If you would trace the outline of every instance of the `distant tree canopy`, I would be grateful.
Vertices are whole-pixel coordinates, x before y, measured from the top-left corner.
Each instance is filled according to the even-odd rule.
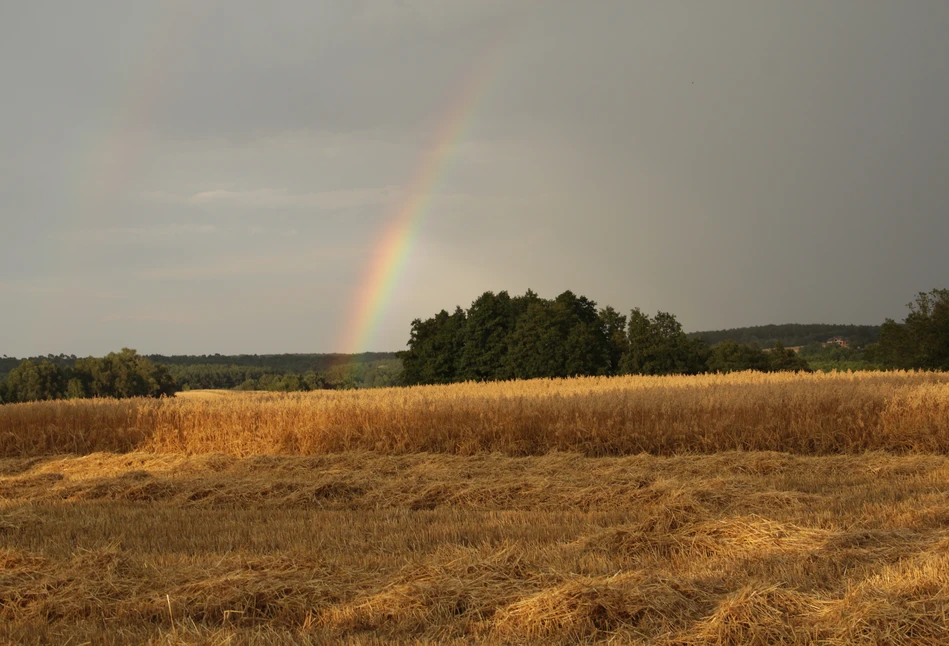
[[[148,355],[151,360],[166,363],[183,390],[202,389],[228,389],[285,391],[300,391],[393,386],[397,384],[401,363],[393,353],[372,352],[357,354],[190,355]]]
[[[394,360],[395,352],[366,352],[358,354],[347,354],[333,353],[325,354],[311,353],[289,354],[250,354],[228,355],[217,354],[203,355],[166,355],[156,354],[146,355],[151,361],[171,366],[185,366],[204,365],[252,367],[267,369],[282,373],[290,372],[303,373],[310,371],[325,373],[340,365],[366,364]]]
[[[872,325],[801,324],[782,324],[747,327],[712,331],[695,332],[687,334],[691,338],[701,339],[713,346],[729,340],[744,345],[757,345],[763,348],[771,348],[780,343],[787,347],[799,347],[814,343],[825,343],[829,338],[839,337],[847,339],[850,347],[859,348],[879,340],[881,327]]]
[[[373,352],[356,354],[204,355],[136,355],[139,360],[147,360],[167,371],[181,390],[206,389],[229,389],[279,391],[283,392],[394,386],[400,384],[401,361],[392,353]],[[41,371],[52,369],[43,366],[49,364],[68,377],[64,388],[66,397],[97,396],[99,392],[108,392],[110,388],[101,386],[91,375],[102,373],[101,369],[74,355],[61,354],[27,359]],[[2,356],[0,360],[0,398],[2,394],[4,380],[23,363],[24,359]],[[57,392],[56,385],[51,383],[43,392]],[[79,384],[73,383],[70,391],[70,382],[79,378]],[[20,377],[14,375],[14,384]]]
[[[38,401],[68,398],[101,397],[133,397],[137,396],[154,397],[173,395],[179,387],[164,365],[155,364],[132,349],[124,348],[121,352],[109,354],[101,358],[91,357],[73,360],[72,365],[64,366],[46,359],[38,362],[28,359],[23,361],[9,373],[5,381],[0,384],[0,402],[7,403]]]
[[[879,343],[866,349],[872,358],[883,366],[891,368],[936,370],[949,370],[949,289],[935,289],[929,292],[920,292],[915,300],[907,305],[910,311],[902,323],[898,323],[888,318],[882,326]]]
[[[489,380],[630,374],[695,374],[709,371],[754,370],[809,370],[808,363],[781,345],[771,353],[752,347],[731,352],[713,350],[704,340],[687,336],[673,314],[659,311],[653,318],[636,308],[627,316],[608,306],[598,310],[595,302],[567,291],[552,299],[543,299],[529,289],[523,296],[512,297],[505,291],[498,293],[486,292],[474,301],[467,311],[458,306],[450,315],[445,309],[427,320],[415,319],[411,325],[408,349],[397,354],[403,363],[402,380],[407,385]]]

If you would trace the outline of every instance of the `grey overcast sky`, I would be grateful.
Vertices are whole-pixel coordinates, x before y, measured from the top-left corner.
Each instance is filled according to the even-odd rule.
[[[671,311],[688,330],[789,322],[880,323],[886,317],[901,319],[914,293],[949,286],[949,6],[944,0],[646,1],[630,0],[396,0],[167,2],[0,0],[0,354],[101,354],[127,346],[149,353],[341,352],[364,278],[388,224],[415,191],[427,199],[376,329],[364,350],[404,348],[411,319],[469,303],[486,290],[554,296],[567,289],[622,310]],[[454,114],[464,127],[428,162],[443,126]],[[412,188],[419,168],[429,163],[433,180]]]

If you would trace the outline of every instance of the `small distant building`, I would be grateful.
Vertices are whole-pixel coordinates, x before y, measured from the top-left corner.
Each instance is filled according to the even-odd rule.
[[[845,348],[849,348],[849,343],[846,338],[841,337],[837,336],[827,340],[824,345],[829,345],[834,344]]]

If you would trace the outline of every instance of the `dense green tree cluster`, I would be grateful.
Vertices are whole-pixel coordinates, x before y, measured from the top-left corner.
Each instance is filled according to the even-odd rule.
[[[70,355],[60,354],[58,355],[48,354],[44,356],[18,358],[5,355],[0,356],[0,381],[5,380],[9,373],[21,364],[23,360],[28,359],[35,363],[40,363],[46,361],[62,368],[71,367],[78,358],[74,355]]]
[[[909,312],[903,323],[898,323],[888,318],[882,326],[879,343],[867,348],[867,352],[871,359],[888,368],[938,370],[949,370],[949,289],[935,289],[930,292],[920,292],[914,301],[908,304]]]
[[[121,352],[109,354],[101,358],[90,357],[72,360],[70,365],[61,365],[49,360],[36,361],[28,359],[20,362],[0,385],[0,402],[9,403],[49,400],[67,398],[102,397],[130,397],[139,396],[156,397],[173,395],[178,389],[177,383],[164,365],[155,364],[132,349],[124,348]]]
[[[552,299],[543,299],[529,289],[523,296],[512,297],[506,292],[487,292],[474,301],[468,311],[458,307],[451,314],[443,310],[430,319],[412,321],[407,350],[398,354],[403,363],[402,378],[405,384],[431,384],[470,381],[626,374],[695,374],[709,371],[754,370],[809,370],[807,363],[782,345],[770,352],[733,343],[721,349],[711,348],[703,339],[689,338],[673,314],[658,312],[653,318],[635,308],[628,317],[609,306],[598,310],[594,301],[567,291]]]

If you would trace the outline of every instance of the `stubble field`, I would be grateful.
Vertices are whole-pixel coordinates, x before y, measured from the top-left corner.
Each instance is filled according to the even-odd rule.
[[[0,639],[18,643],[380,643],[405,642],[744,644],[805,643],[944,643],[949,602],[949,376],[917,373],[585,379],[292,395],[207,393],[166,400],[56,402],[0,407]]]

